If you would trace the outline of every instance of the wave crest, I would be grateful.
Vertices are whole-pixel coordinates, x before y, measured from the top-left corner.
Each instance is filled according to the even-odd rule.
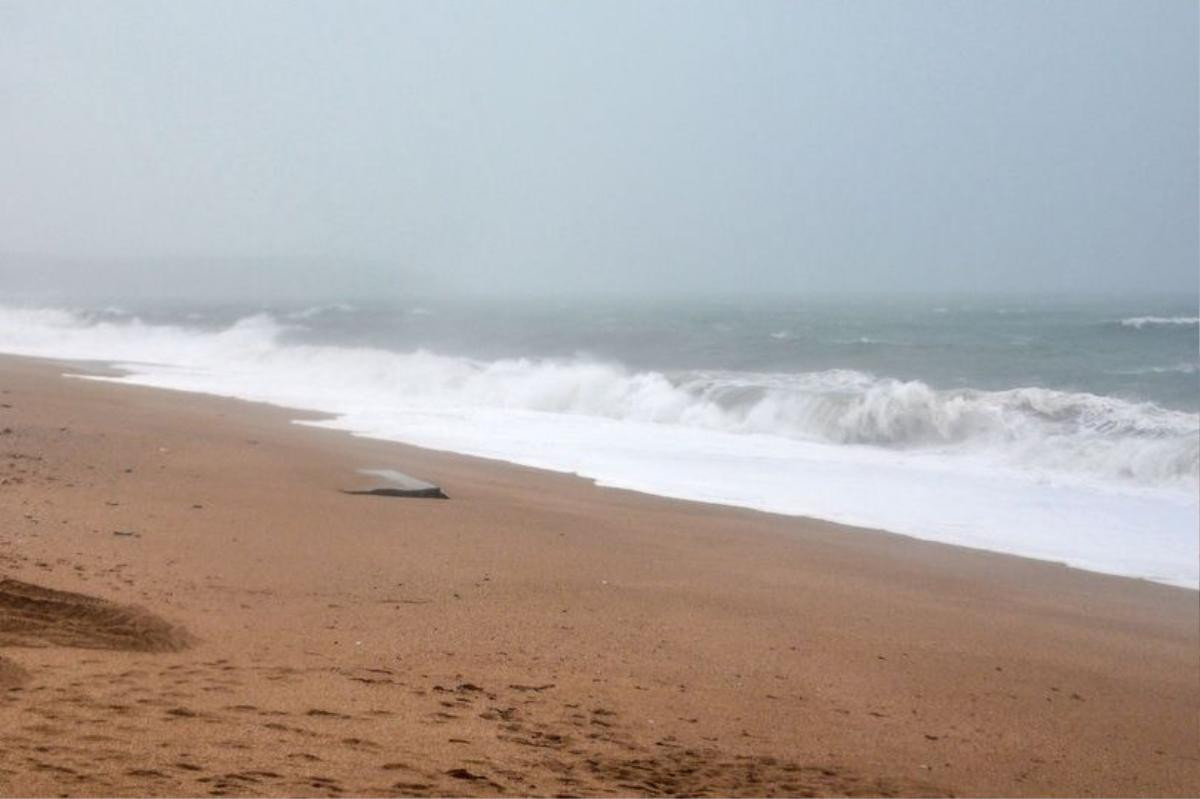
[[[133,364],[138,375],[153,374],[154,384],[220,393],[345,414],[387,415],[459,408],[571,414],[830,443],[967,455],[1022,468],[1159,485],[1193,485],[1200,476],[1200,415],[1091,394],[1030,387],[998,391],[935,388],[919,381],[903,381],[850,370],[786,373],[632,371],[619,364],[586,359],[511,359],[481,361],[420,351],[400,353],[377,349],[283,344],[286,327],[265,313],[247,318],[217,332],[144,323],[136,319],[118,321],[61,310],[0,308],[0,349],[21,354]],[[156,372],[147,371],[146,363],[163,365]]]
[[[1123,327],[1140,330],[1147,327],[1173,327],[1196,326],[1200,325],[1200,317],[1191,317],[1179,316],[1171,317],[1149,316],[1124,318],[1118,323]]]

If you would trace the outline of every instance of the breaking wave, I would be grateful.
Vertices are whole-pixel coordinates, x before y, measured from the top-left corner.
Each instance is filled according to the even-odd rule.
[[[52,357],[94,359],[126,364],[144,376],[150,363],[160,365],[149,382],[343,413],[365,408],[402,412],[426,409],[500,410],[577,415],[742,434],[758,434],[810,442],[977,456],[996,463],[1044,472],[1157,486],[1193,486],[1200,477],[1200,415],[1106,396],[1033,387],[1006,390],[938,389],[919,381],[903,381],[852,370],[781,373],[714,371],[634,371],[616,363],[584,359],[508,359],[484,361],[420,351],[401,353],[378,349],[287,344],[281,340],[288,327],[265,313],[246,318],[220,331],[206,331],[48,309],[0,309],[0,351]]]
[[[1192,317],[1178,316],[1172,317],[1150,316],[1124,318],[1119,322],[1120,326],[1140,330],[1147,327],[1177,327],[1196,326],[1200,325],[1200,317]]]
[[[313,319],[327,314],[336,313],[351,313],[356,310],[354,306],[346,303],[333,303],[327,304],[315,305],[287,313],[285,318],[299,320],[304,320]]]

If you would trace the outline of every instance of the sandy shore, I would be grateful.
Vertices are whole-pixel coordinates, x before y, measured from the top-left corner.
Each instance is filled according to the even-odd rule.
[[[1200,783],[1200,596],[1196,592],[829,524],[597,488],[584,480],[289,424],[299,414],[247,403],[65,378],[55,364],[3,357],[0,376],[0,795],[438,794],[1199,794]],[[395,468],[443,485],[450,501],[346,495],[361,468]]]

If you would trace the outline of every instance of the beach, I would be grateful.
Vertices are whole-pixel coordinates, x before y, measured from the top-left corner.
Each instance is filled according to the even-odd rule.
[[[1194,795],[1200,792],[1200,601],[1197,591],[824,522],[603,488],[580,478],[293,424],[316,415],[244,401],[64,377],[92,367],[5,356],[0,361],[0,726],[0,795]],[[359,469],[396,469],[444,488],[448,501],[345,494],[370,483]]]

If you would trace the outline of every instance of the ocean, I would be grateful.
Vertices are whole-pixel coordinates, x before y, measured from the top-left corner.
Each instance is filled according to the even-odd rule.
[[[605,486],[879,528],[924,539],[1056,561],[1075,567],[1200,588],[1200,329],[1195,298],[1128,298],[1097,300],[914,297],[901,299],[591,300],[442,299],[265,306],[167,304],[61,308],[0,299],[0,352],[113,363],[126,373],[119,381],[241,398],[327,412],[332,418],[313,423],[358,434],[581,475]]]

